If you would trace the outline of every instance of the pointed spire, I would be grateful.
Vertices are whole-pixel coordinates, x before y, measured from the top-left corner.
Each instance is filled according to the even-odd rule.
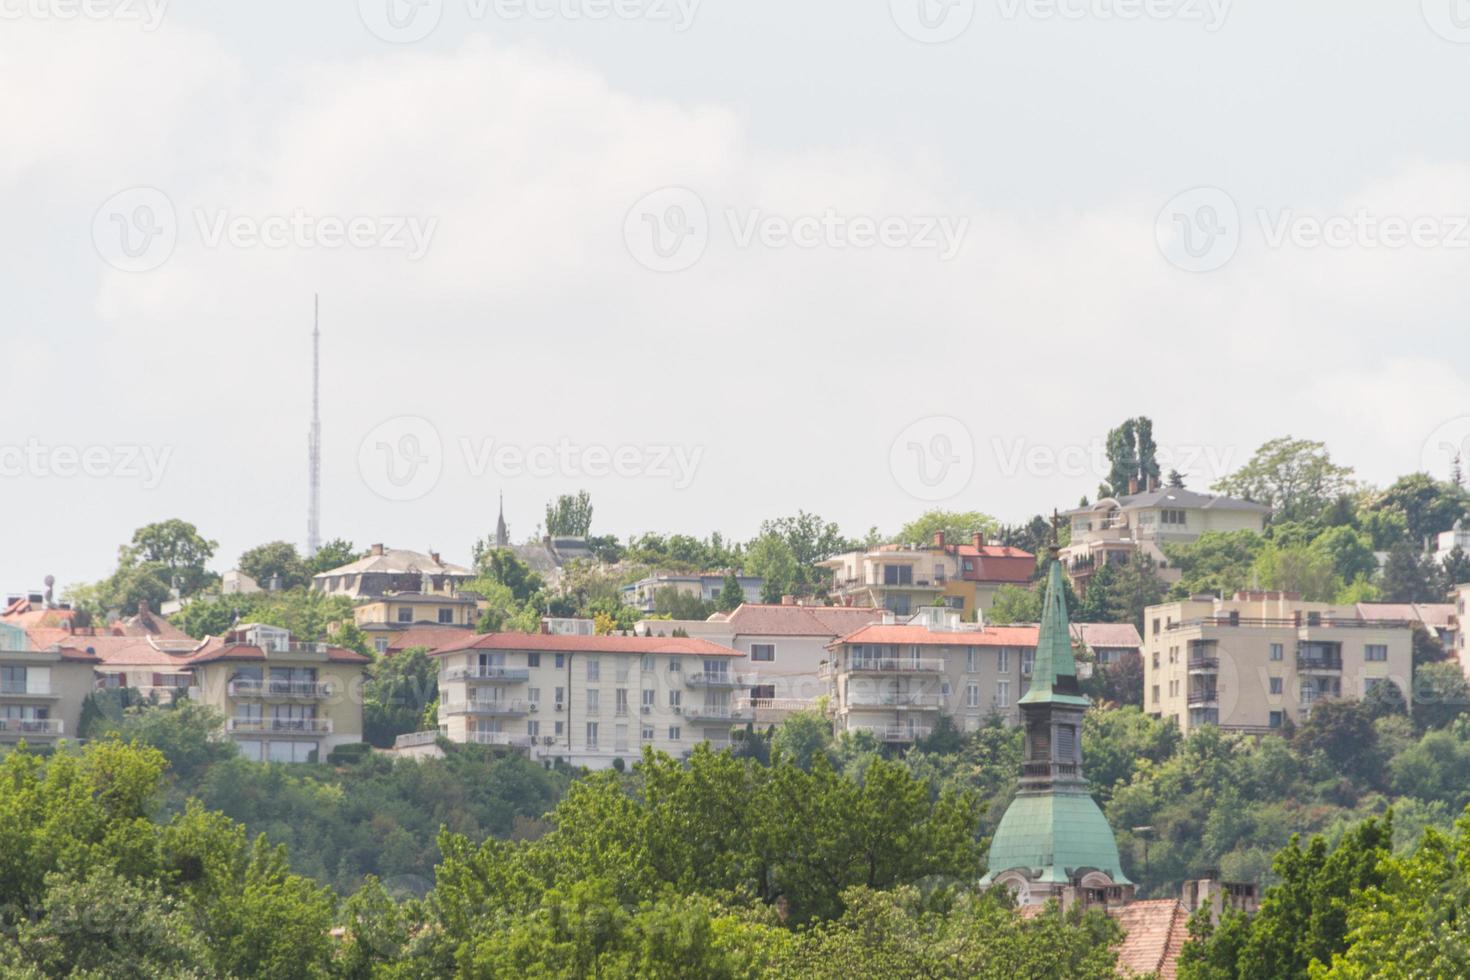
[[[509,546],[508,535],[508,529],[504,518],[503,501],[503,492],[500,493],[499,514],[496,529],[496,542],[497,548],[505,548]]]
[[[1018,703],[1022,705],[1042,703],[1088,704],[1088,700],[1081,692],[1078,682],[1065,597],[1065,589],[1059,561],[1054,559],[1050,566],[1030,687]]]

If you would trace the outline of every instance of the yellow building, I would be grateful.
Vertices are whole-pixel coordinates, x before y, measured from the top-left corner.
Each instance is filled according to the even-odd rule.
[[[30,649],[25,630],[0,624],[0,746],[24,741],[31,746],[50,744],[65,736],[75,737],[83,703],[92,690],[95,656],[82,652],[62,650],[38,651]]]
[[[1360,699],[1377,684],[1394,683],[1406,700],[1412,689],[1412,630],[1408,621],[1366,618],[1357,607],[1305,602],[1292,592],[1239,593],[1229,601],[1208,597],[1149,607],[1145,614],[1145,710],[1156,717],[1173,718],[1184,732],[1208,723],[1227,730],[1266,731],[1306,720],[1316,702],[1326,698]]]

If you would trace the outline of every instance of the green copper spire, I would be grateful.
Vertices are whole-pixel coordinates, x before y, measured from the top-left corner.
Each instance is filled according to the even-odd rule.
[[[1030,686],[1027,693],[1018,700],[1021,705],[1043,703],[1069,704],[1086,707],[1089,702],[1078,686],[1060,561],[1053,560],[1050,568]]]

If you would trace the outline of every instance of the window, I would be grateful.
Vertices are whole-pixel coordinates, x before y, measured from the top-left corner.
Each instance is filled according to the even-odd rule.
[[[1271,677],[1269,680],[1270,694],[1275,695],[1281,695],[1284,691],[1284,683],[1283,678],[1277,677]]]
[[[941,695],[947,699],[951,694],[951,685],[949,680],[946,678],[941,681]]]
[[[1010,652],[1009,648],[1001,647],[997,654],[997,667],[1000,672],[1007,673],[1010,671]]]
[[[642,741],[652,741],[655,737],[655,731],[652,725],[642,725],[640,734]]]
[[[654,689],[643,689],[641,693],[641,703],[646,713],[651,710],[656,704],[656,693]]]
[[[1032,674],[1034,666],[1035,652],[1035,648],[1026,648],[1022,650],[1021,661],[1021,668],[1022,674],[1028,677]]]
[[[1270,660],[1274,662],[1281,662],[1284,658],[1284,651],[1283,644],[1273,642],[1270,646]]]
[[[438,621],[440,624],[451,625],[454,623],[454,612],[453,608],[441,608],[438,611]]]
[[[977,670],[977,650],[973,647],[968,647],[966,653],[966,673],[975,673]]]
[[[565,701],[565,689],[562,687],[556,687],[554,700],[558,710],[560,710]]]
[[[1187,522],[1186,511],[1178,509],[1164,509],[1162,512],[1162,523],[1168,525],[1184,526]]]
[[[966,688],[966,706],[972,708],[979,707],[980,700],[979,687],[977,684],[969,684]]]
[[[650,654],[644,654],[641,659],[641,670],[650,672],[656,669],[656,658]]]
[[[527,654],[527,663],[529,668],[539,668],[540,664],[540,656],[539,652],[531,652]]]
[[[1270,728],[1274,729],[1281,728],[1284,723],[1284,712],[1277,710],[1269,712],[1269,719],[1268,723]]]
[[[671,690],[669,693],[669,706],[676,709],[681,706],[681,692],[676,690]]]
[[[1160,701],[1160,685],[1153,685],[1151,691],[1151,699],[1154,704],[1158,704]]]
[[[615,690],[615,714],[621,716],[626,716],[628,712],[628,707],[629,701],[628,694],[628,690],[624,688],[619,688]]]
[[[586,664],[586,680],[589,682],[595,682],[600,680],[600,658],[597,656],[588,656]]]
[[[527,734],[533,738],[538,737],[540,733],[539,725],[539,721],[535,720],[532,720],[527,722]]]
[[[589,715],[594,715],[600,713],[600,689],[592,688],[586,691],[586,710]]]
[[[679,673],[681,670],[681,662],[680,658],[675,657],[669,659],[668,669],[670,673]]]
[[[599,723],[595,722],[586,722],[586,747],[590,749],[596,749],[598,745]]]
[[[1388,658],[1388,649],[1387,645],[1379,644],[1368,644],[1365,649],[1365,660],[1368,662],[1386,662]]]
[[[375,651],[380,654],[386,653],[388,648],[388,640],[385,638],[376,638],[374,641]]]
[[[1156,618],[1152,620],[1152,631],[1154,635],[1159,635],[1161,628],[1161,623],[1160,619]]]
[[[561,737],[565,731],[565,723],[561,721],[556,721],[554,724],[554,733],[557,738]]]
[[[1160,659],[1159,652],[1156,650],[1152,652],[1152,667],[1157,670],[1160,666]]]
[[[774,644],[752,644],[750,651],[750,658],[752,662],[774,662],[775,658],[775,648]]]
[[[561,653],[556,653],[554,656],[554,667],[559,670],[565,666],[565,654]]]
[[[532,703],[539,703],[541,699],[540,694],[542,690],[538,687],[529,687],[527,691],[527,700]]]
[[[627,752],[629,747],[628,738],[628,726],[624,724],[615,725],[614,740],[614,751],[621,752]]]
[[[912,584],[913,576],[912,566],[906,565],[884,565],[884,585],[905,585]]]
[[[413,623],[413,611],[411,607],[405,606],[400,606],[397,610],[397,622],[404,624]],[[276,745],[285,744],[289,743],[273,743],[271,747],[272,752],[276,751]]]
[[[997,683],[996,703],[997,707],[1006,708],[1010,706],[1010,680],[1002,680]]]
[[[679,726],[669,726],[668,731],[668,739],[671,741],[679,741],[681,738],[681,730]]]

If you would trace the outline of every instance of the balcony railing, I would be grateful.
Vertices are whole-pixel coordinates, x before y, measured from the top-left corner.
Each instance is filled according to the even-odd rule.
[[[47,736],[55,736],[63,734],[63,721],[59,719],[26,719],[4,718],[0,720],[0,734],[8,735],[13,734]]]
[[[1304,671],[1331,671],[1336,672],[1343,670],[1343,663],[1341,655],[1309,655],[1297,654],[1297,669]]]
[[[1389,628],[1408,628],[1411,624],[1406,620],[1341,618],[1327,617],[1313,618],[1308,616],[1296,617],[1264,618],[1221,616],[1211,616],[1171,622],[1166,627],[1167,631],[1202,626],[1287,629],[1312,628],[1380,629]]]
[[[530,748],[536,739],[529,735],[500,732],[467,732],[464,737],[465,743],[472,744],[521,748]]]
[[[944,697],[939,694],[877,692],[858,692],[848,691],[847,703],[853,708],[910,708],[936,710],[944,706]]]
[[[749,687],[753,682],[753,675],[728,672],[705,672],[701,671],[688,674],[685,681],[686,685],[692,687],[732,688]]]
[[[446,672],[445,679],[451,682],[464,681],[498,683],[518,683],[527,682],[530,677],[530,668],[515,668],[492,666],[471,666],[452,669]]]
[[[866,673],[943,673],[945,669],[945,661],[937,658],[924,658],[896,657],[894,658],[873,658],[853,659],[848,669],[853,672]]]
[[[817,705],[817,699],[774,698],[755,698],[743,697],[735,700],[732,705],[738,710],[749,710],[763,712],[796,712],[815,709]]]
[[[1215,704],[1219,702],[1219,689],[1208,689],[1201,691],[1192,691],[1188,692],[1188,702],[1189,706]]]
[[[530,702],[523,700],[478,700],[472,699],[467,701],[444,703],[439,710],[445,715],[510,716],[529,715],[531,708]],[[596,714],[589,710],[588,714]]]
[[[868,729],[876,737],[881,741],[888,743],[905,743],[928,737],[932,730],[929,726],[890,725],[885,727],[876,727]]]
[[[442,733],[436,730],[400,734],[395,738],[394,749],[403,749],[436,744]]]
[[[1022,772],[1023,778],[1032,778],[1056,776],[1077,776],[1079,772],[1078,764],[1065,762],[1029,761],[1022,764]]]
[[[229,682],[227,690],[231,698],[272,698],[313,700],[329,698],[332,693],[331,685],[325,682],[274,680],[236,680]]]
[[[329,734],[333,731],[331,719],[319,718],[298,719],[294,718],[230,718],[227,724],[227,731],[237,734],[266,734],[285,733],[308,734]]]
[[[0,697],[56,698],[60,696],[58,692],[53,692],[48,684],[32,683],[0,683]]]
[[[1218,672],[1220,665],[1220,660],[1218,656],[1191,656],[1188,660],[1188,670],[1192,672]]]
[[[734,705],[705,705],[695,704],[684,707],[684,716],[694,721],[727,721],[732,722],[750,720],[753,716],[751,710]]]

